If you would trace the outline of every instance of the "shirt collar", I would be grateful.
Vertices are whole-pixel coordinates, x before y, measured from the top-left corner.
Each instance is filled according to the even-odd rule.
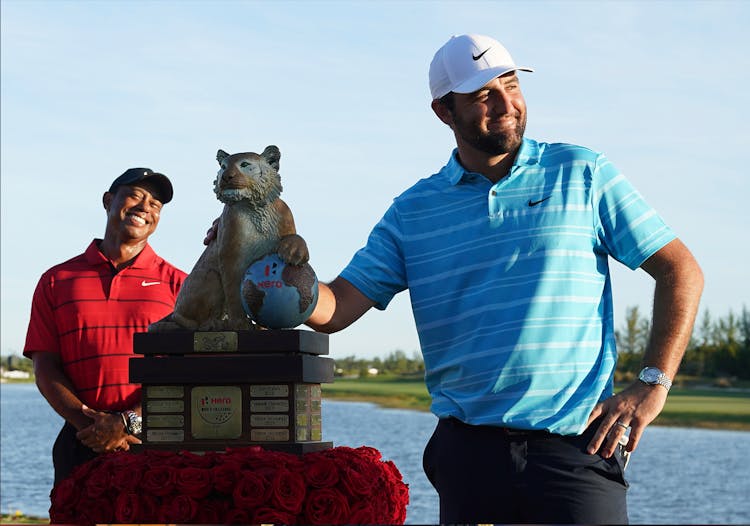
[[[519,167],[537,164],[539,160],[539,145],[537,141],[524,137],[511,169],[512,172]],[[452,186],[457,184],[468,175],[475,174],[466,170],[460,162],[458,158],[458,148],[454,149],[448,162],[442,171],[447,177]]]
[[[100,239],[94,239],[87,248],[85,252],[85,256],[88,263],[92,265],[106,264],[110,265],[110,262],[106,256],[99,250],[99,244],[103,241]],[[140,254],[138,254],[135,258],[132,264],[126,268],[148,268],[153,266],[156,261],[156,254],[147,242]]]

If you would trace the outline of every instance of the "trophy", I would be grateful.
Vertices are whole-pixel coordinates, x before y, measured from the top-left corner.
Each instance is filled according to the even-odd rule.
[[[130,381],[142,384],[142,447],[148,449],[189,450],[221,450],[227,447],[258,445],[270,449],[301,453],[333,447],[330,442],[322,442],[321,383],[333,382],[333,362],[328,355],[328,335],[305,330],[293,330],[310,316],[318,299],[318,281],[308,262],[309,255],[305,241],[297,234],[290,209],[280,198],[279,149],[269,145],[262,154],[217,152],[220,169],[214,182],[214,192],[225,205],[217,224],[216,239],[208,245],[183,284],[171,315],[149,326],[149,332],[134,334],[134,353],[141,356],[130,360]]]

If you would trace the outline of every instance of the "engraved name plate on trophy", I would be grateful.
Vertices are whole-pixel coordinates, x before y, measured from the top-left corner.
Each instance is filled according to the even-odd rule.
[[[137,333],[134,338],[134,353],[144,356],[130,359],[130,380],[143,386],[143,421],[142,448],[199,451],[214,450],[251,445],[297,453],[331,448],[331,442],[322,442],[321,391],[320,384],[333,381],[333,360],[322,355],[328,354],[328,335],[302,330],[265,330],[209,333],[182,331],[167,333]]]

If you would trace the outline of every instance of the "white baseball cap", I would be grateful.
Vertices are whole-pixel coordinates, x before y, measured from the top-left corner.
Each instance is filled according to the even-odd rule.
[[[519,70],[533,72],[532,68],[516,66],[509,52],[495,39],[480,35],[470,34],[454,36],[437,51],[430,65],[429,72],[429,78],[430,88],[433,99],[438,99],[450,92],[463,93],[470,93],[479,89],[493,79],[511,71]]]

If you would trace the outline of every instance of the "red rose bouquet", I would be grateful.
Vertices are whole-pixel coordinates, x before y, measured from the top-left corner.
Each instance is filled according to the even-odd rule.
[[[250,447],[198,454],[185,451],[179,453],[150,450],[140,453],[119,452],[103,455],[77,468],[69,478],[56,485],[51,494],[50,521],[54,523],[94,524],[99,523],[206,523],[241,524],[245,523],[322,524],[404,524],[409,499],[408,488],[393,462],[382,460],[380,451],[364,446],[359,448],[339,447],[300,456]]]

